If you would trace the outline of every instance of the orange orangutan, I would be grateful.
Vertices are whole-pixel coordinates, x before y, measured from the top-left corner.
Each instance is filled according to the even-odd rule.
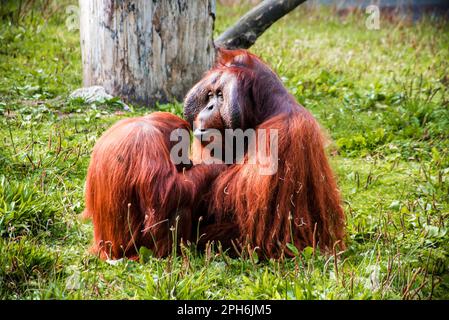
[[[287,244],[294,244],[297,248],[302,249],[307,246],[319,247],[324,251],[331,251],[337,243],[340,249],[345,248],[343,243],[345,218],[335,179],[324,150],[324,139],[319,125],[310,112],[296,102],[294,97],[288,93],[278,76],[256,56],[244,50],[227,50],[219,49],[217,65],[205,75],[187,94],[184,104],[185,117],[195,128],[196,141],[194,142],[193,159],[199,159],[207,146],[200,138],[212,129],[222,132],[228,129],[276,129],[278,133],[278,154],[277,171],[270,175],[260,175],[260,164],[232,164],[215,179],[209,199],[209,214],[202,229],[204,241],[215,240],[228,244],[233,240],[253,246],[265,257],[279,257],[283,254],[292,255],[292,251],[288,249]]]
[[[192,168],[176,165],[171,161],[170,151],[176,142],[170,141],[170,133],[176,129],[190,130],[187,122],[172,114],[164,112],[156,112],[146,116],[121,120],[106,131],[96,144],[93,151],[86,179],[86,208],[83,216],[92,218],[94,229],[94,242],[91,250],[104,259],[116,259],[124,256],[136,260],[140,246],[149,247],[157,257],[161,257],[170,254],[176,231],[177,242],[191,240],[195,237],[192,214],[200,210],[201,198],[222,166],[218,165],[199,165]]]
[[[294,97],[287,92],[278,76],[260,59],[244,50],[220,50],[217,64],[187,94],[184,105],[187,122],[172,114],[156,112],[148,116],[122,120],[105,132],[94,147],[86,183],[86,216],[92,217],[94,228],[94,243],[91,249],[103,258],[118,258],[124,256],[135,259],[140,246],[148,247],[159,257],[168,255],[171,251],[176,229],[176,238],[183,241],[200,239],[198,244],[201,248],[207,241],[221,242],[225,248],[231,248],[233,240],[237,244],[248,244],[256,248],[262,257],[278,257],[293,254],[289,242],[301,250],[308,245],[330,251],[337,245],[344,249],[344,214],[338,189],[324,150],[324,139],[319,125],[312,115],[295,101]],[[202,139],[214,130],[222,134],[231,129],[255,130],[258,136],[262,129],[277,132],[276,156],[268,163],[277,169],[270,174],[261,174],[262,163],[249,163],[251,142],[244,143],[243,164],[206,164],[202,154],[211,146]],[[169,155],[176,142],[170,141],[170,134],[177,129],[190,129],[190,125],[194,125],[193,159],[196,165],[175,165]],[[226,146],[228,140],[223,139],[223,150],[237,150]],[[220,158],[214,153],[211,158]],[[195,234],[198,227],[201,235]]]

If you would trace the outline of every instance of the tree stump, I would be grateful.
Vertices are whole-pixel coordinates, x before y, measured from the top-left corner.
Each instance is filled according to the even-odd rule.
[[[189,0],[167,1],[133,0],[80,0],[80,30],[83,67],[83,86],[101,85],[114,96],[120,96],[126,101],[148,106],[152,106],[157,102],[182,101],[185,94],[214,62],[213,26],[215,17],[215,0]]]

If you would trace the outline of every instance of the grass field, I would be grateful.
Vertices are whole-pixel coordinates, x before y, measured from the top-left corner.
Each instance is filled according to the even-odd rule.
[[[37,11],[10,24],[6,18],[0,24],[0,298],[9,299],[449,299],[449,26],[440,21],[428,19],[412,24],[381,20],[380,30],[367,30],[364,16],[357,14],[339,17],[329,10],[298,9],[271,27],[250,50],[259,55],[276,70],[291,93],[316,116],[333,141],[328,150],[345,201],[348,249],[336,257],[322,255],[307,248],[294,259],[261,262],[255,257],[232,258],[213,251],[204,253],[185,249],[180,256],[158,259],[143,253],[140,262],[123,260],[110,265],[87,253],[92,234],[92,225],[78,218],[84,207],[83,186],[91,149],[101,134],[118,119],[148,113],[147,109],[134,106],[131,112],[124,113],[116,99],[94,106],[66,99],[71,91],[81,86],[82,75],[78,31],[66,28],[66,8],[62,6],[45,21]],[[216,34],[231,25],[247,8],[217,8]],[[158,109],[180,113],[182,105],[159,105]]]

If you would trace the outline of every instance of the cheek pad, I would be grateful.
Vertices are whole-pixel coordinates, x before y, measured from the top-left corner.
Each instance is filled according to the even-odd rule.
[[[205,88],[201,87],[196,87],[198,88],[193,88],[187,95],[184,104],[184,116],[186,120],[190,123],[194,123],[193,122],[198,114],[202,109],[205,105],[203,107],[203,99],[206,94],[206,92]]]
[[[238,83],[236,78],[232,76],[226,84],[225,97],[222,107],[220,109],[220,113],[226,128],[232,128],[230,129],[240,128],[242,125],[242,108],[243,106],[241,102],[242,101]]]
[[[237,99],[232,101],[226,100],[225,100],[220,109],[220,114],[224,124],[226,128],[237,129],[235,128],[240,128],[242,123],[241,114],[241,108],[240,104]]]
[[[188,92],[184,101],[184,116],[187,121],[192,124],[198,114],[206,105],[206,99],[207,93],[209,89],[220,77],[220,73],[212,73],[201,80]]]

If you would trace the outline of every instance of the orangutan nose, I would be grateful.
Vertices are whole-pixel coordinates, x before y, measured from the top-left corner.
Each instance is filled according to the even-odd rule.
[[[208,122],[214,116],[216,111],[215,104],[216,103],[211,102],[199,113],[198,118],[199,122],[203,124]]]
[[[213,102],[211,102],[198,114],[197,119],[195,122],[196,127],[194,131],[194,135],[196,136],[200,136],[206,133],[208,131],[206,130],[210,128],[210,125],[217,116],[218,108],[216,108],[216,104]]]

